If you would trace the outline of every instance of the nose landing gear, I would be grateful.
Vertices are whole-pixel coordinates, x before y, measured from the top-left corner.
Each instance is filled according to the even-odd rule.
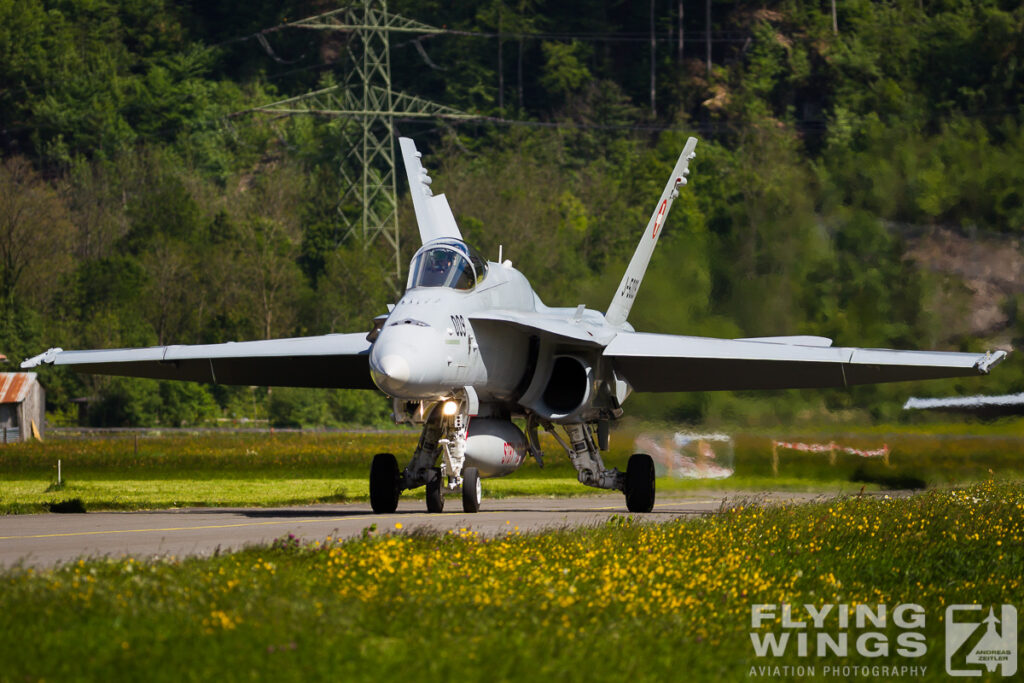
[[[479,512],[482,493],[481,481],[477,467],[467,467],[463,469],[462,493],[463,507],[464,512],[471,513]]]
[[[419,443],[407,467],[399,472],[396,457],[389,453],[377,454],[372,461],[370,475],[370,491],[371,507],[375,513],[393,513],[396,509],[401,491],[426,485],[426,504],[428,512],[437,513],[444,511],[446,494],[461,492],[464,512],[474,513],[479,511],[482,497],[479,470],[474,467],[465,467],[465,452],[468,429],[468,416],[465,412],[465,403],[455,415],[443,415],[438,403],[425,421]],[[440,458],[441,467],[435,466]]]

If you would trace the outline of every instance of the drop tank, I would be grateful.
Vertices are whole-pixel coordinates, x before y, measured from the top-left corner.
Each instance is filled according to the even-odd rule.
[[[466,465],[479,468],[481,476],[488,477],[505,475],[514,471],[522,464],[527,452],[525,435],[519,427],[509,420],[497,418],[474,418],[470,421],[465,455],[467,460]]]

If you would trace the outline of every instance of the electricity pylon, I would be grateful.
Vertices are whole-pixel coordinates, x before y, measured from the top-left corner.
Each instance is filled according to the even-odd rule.
[[[353,118],[359,125],[349,128],[349,144],[340,168],[343,186],[337,205],[343,240],[359,232],[366,247],[382,235],[394,249],[396,274],[400,284],[402,265],[400,252],[393,125],[395,117],[420,118],[471,119],[475,116],[414,96],[392,90],[389,43],[390,33],[437,34],[443,30],[387,12],[386,0],[362,0],[333,11],[289,23],[281,27],[348,32],[347,57],[341,69],[342,80],[339,84],[302,95],[254,108],[254,111],[276,114],[310,114]],[[358,216],[346,213],[342,207],[358,205],[361,210]]]

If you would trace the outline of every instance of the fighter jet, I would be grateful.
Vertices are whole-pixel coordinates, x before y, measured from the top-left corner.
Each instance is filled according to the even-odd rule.
[[[26,368],[45,363],[69,366],[79,372],[243,385],[378,389],[393,399],[394,421],[423,426],[417,446],[403,469],[393,453],[375,455],[369,473],[371,506],[377,513],[395,512],[401,492],[425,485],[427,511],[441,512],[447,495],[461,495],[463,511],[478,512],[481,504],[481,479],[512,473],[530,456],[544,464],[539,429],[549,432],[568,456],[584,486],[623,491],[629,512],[651,511],[655,501],[655,469],[649,454],[632,455],[624,472],[606,467],[600,454],[608,448],[610,422],[619,418],[630,393],[832,387],[984,374],[1005,357],[1005,351],[982,354],[833,347],[828,338],[805,336],[723,339],[636,332],[627,320],[674,201],[686,184],[698,140],[690,137],[679,156],[608,309],[603,312],[583,307],[556,308],[545,306],[526,278],[510,261],[489,262],[464,241],[445,195],[431,193],[431,180],[412,139],[399,139],[422,245],[411,260],[405,292],[387,313],[376,318],[370,332],[206,345],[71,351],[54,348],[21,364]]]

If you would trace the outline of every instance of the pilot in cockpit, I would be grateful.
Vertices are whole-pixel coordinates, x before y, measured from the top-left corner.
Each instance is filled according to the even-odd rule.
[[[468,257],[451,246],[445,245],[422,248],[414,258],[411,265],[409,283],[410,287],[447,287],[464,291],[471,290],[486,271],[486,263],[471,252]]]
[[[426,267],[420,284],[424,286],[444,286],[452,267],[455,255],[452,251],[441,249],[435,249],[428,252],[425,265]]]

